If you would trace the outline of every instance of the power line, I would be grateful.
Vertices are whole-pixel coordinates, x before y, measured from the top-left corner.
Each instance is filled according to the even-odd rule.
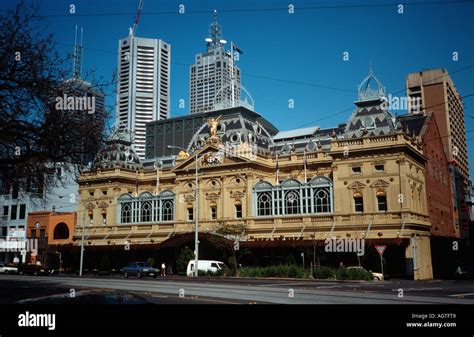
[[[321,88],[331,90],[341,91],[346,92],[355,93],[358,91],[348,89],[322,85],[313,83],[290,80],[261,75],[253,74],[242,72],[242,75],[245,76],[267,80],[281,82],[291,84],[306,86]],[[113,52],[113,51],[94,48],[83,47],[84,50],[88,50],[97,52],[101,52],[118,56],[118,52]],[[172,61],[171,64],[176,65],[185,66],[189,67],[191,64],[180,62],[176,62]],[[55,42],[55,44],[60,45],[71,47],[74,47],[74,45],[66,43]]]
[[[332,5],[322,6],[294,7],[295,13],[298,11],[324,10],[331,9],[349,9],[366,8],[389,7],[397,7],[398,5],[409,6],[445,5],[448,4],[470,4],[474,2],[474,0],[466,0],[464,1],[426,1],[406,3],[363,4],[347,5]],[[136,14],[131,12],[116,13],[110,12],[112,13],[93,13],[79,14],[75,13],[63,14],[53,14],[39,15],[44,18],[69,17],[90,17],[113,16],[132,16]],[[250,8],[246,9],[242,8],[238,9],[218,9],[218,12],[223,13],[240,13],[263,12],[288,12],[289,7],[276,7],[272,8]],[[214,8],[211,10],[191,10],[180,14],[179,10],[169,11],[142,12],[141,15],[168,15],[203,14],[209,14],[213,12]]]
[[[299,126],[295,127],[295,129],[304,127],[318,122],[335,116],[344,113],[348,111],[353,111],[354,107],[353,106],[351,107],[335,113],[313,121],[303,124]],[[452,75],[471,68],[474,68],[474,64],[462,68],[450,73]],[[432,79],[432,81],[443,78],[449,75],[450,74],[446,74]],[[447,103],[448,102],[443,102],[434,106],[426,107],[425,110],[433,107],[439,105]],[[405,92],[406,88],[405,88],[395,92],[393,93],[395,94],[402,92]],[[474,95],[474,92],[473,94],[470,94],[463,96],[460,97],[463,98],[469,97]]]

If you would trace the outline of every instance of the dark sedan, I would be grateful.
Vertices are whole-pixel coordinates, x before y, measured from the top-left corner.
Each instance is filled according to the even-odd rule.
[[[140,278],[144,276],[149,276],[155,278],[156,278],[159,272],[159,270],[151,266],[150,263],[144,262],[131,262],[125,267],[121,269],[122,273],[125,278],[132,275],[137,276],[135,277]]]
[[[32,275],[36,276],[41,275],[47,275],[48,271],[43,267],[39,265],[31,264],[24,264],[18,268],[18,274],[23,275]]]

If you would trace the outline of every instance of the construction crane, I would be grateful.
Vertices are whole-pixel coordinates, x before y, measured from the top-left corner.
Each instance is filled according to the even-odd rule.
[[[133,25],[130,29],[129,27],[129,35],[134,36],[135,32],[137,28],[140,16],[143,9],[144,0],[140,0],[136,15],[134,20]]]

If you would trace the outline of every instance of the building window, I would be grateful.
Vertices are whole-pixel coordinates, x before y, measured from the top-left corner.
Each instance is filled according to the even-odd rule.
[[[386,171],[384,169],[384,165],[382,164],[377,164],[373,166],[375,167],[374,168],[375,172],[382,172]]]
[[[130,223],[131,221],[131,207],[130,203],[125,203],[127,204],[122,204],[121,211],[121,223]]]
[[[36,231],[36,229],[32,229],[31,232],[31,238],[35,239],[37,234]]]
[[[211,219],[213,220],[217,219],[217,206],[213,205],[212,205],[210,209],[211,213]]]
[[[350,169],[352,169],[352,174],[361,174],[361,167],[359,166],[354,166]]]
[[[377,194],[377,197],[378,211],[383,212],[387,211],[387,199],[385,194]]]
[[[152,220],[151,216],[152,210],[151,203],[147,201],[148,202],[143,202],[141,206],[141,222],[151,222]]]
[[[11,215],[10,219],[12,220],[16,220],[17,218],[17,205],[12,205],[11,210]]]
[[[320,190],[315,190],[314,195],[314,199],[315,209],[316,213],[327,213],[331,211],[331,203],[329,191],[328,189],[318,189]]]
[[[236,217],[237,219],[241,219],[242,217],[242,205],[240,203],[236,203],[235,206]]]
[[[327,213],[331,213],[333,209],[332,202],[332,183],[330,179],[322,176],[317,176],[306,182],[301,183],[295,179],[289,179],[282,182],[278,187],[264,181],[260,182],[254,187],[255,208],[257,216],[282,215],[304,214]]]
[[[361,194],[358,194],[354,195],[354,202],[355,212],[361,212],[361,214],[364,210],[363,202],[363,198]]]
[[[163,203],[163,221],[172,221],[173,219],[173,202],[172,200],[168,200]]]
[[[8,227],[4,226],[3,228],[2,226],[2,236],[5,237],[7,236]]]
[[[188,221],[190,221],[194,220],[194,209],[192,205],[191,205],[187,207],[188,217]]]
[[[260,216],[267,216],[272,215],[272,199],[270,193],[266,192],[265,193],[261,193],[258,195],[257,204],[257,214]]]
[[[18,184],[13,184],[12,195],[12,199],[17,199],[18,197],[19,192],[19,188]]]
[[[21,204],[20,207],[19,215],[19,219],[25,219],[26,211],[26,206],[25,204]]]
[[[299,193],[295,191],[290,191],[285,194],[285,214],[296,214],[300,213],[300,202]]]
[[[59,223],[55,226],[53,234],[53,239],[56,240],[61,240],[68,239],[69,237],[69,229],[67,225],[63,222]]]
[[[3,206],[3,218],[6,219],[8,218],[9,210],[9,206]]]

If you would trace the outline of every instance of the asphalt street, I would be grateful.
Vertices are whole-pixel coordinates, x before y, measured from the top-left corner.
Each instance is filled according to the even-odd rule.
[[[66,295],[73,291],[79,294],[85,290],[113,291],[132,295],[151,303],[162,304],[255,304],[273,303],[290,304],[474,304],[474,281],[444,281],[440,280],[422,281],[401,280],[375,281],[327,281],[284,279],[211,278],[201,278],[197,279],[176,276],[144,279],[113,277],[38,276],[0,275],[0,303],[9,303],[41,297]]]

